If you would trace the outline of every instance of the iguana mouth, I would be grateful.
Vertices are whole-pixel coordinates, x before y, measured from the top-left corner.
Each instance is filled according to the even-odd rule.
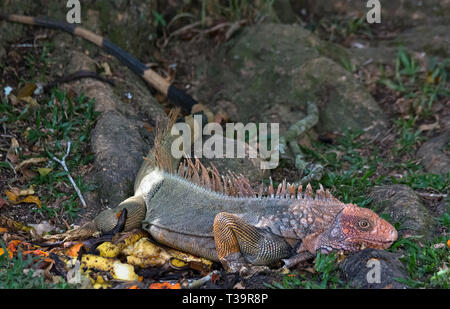
[[[359,250],[363,250],[365,248],[384,249],[386,249],[394,242],[392,241],[379,241],[373,242],[375,241],[368,241],[366,240],[362,242],[359,247],[360,247]]]

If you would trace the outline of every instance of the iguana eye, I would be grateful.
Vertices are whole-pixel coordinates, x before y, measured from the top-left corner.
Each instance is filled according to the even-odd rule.
[[[368,220],[364,219],[363,219],[359,221],[358,224],[361,229],[366,230],[370,227],[370,222]]]

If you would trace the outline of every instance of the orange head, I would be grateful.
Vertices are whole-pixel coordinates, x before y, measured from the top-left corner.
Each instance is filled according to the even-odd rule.
[[[316,249],[325,253],[327,252],[339,250],[350,252],[359,251],[364,247],[380,249],[387,249],[397,238],[397,231],[389,222],[379,217],[376,213],[369,209],[359,207],[353,204],[347,204],[338,214],[334,220],[330,228],[322,233],[318,239],[316,245]]]

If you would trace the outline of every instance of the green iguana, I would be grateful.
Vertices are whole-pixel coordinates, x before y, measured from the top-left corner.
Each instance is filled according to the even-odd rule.
[[[174,137],[167,132],[160,133],[155,140],[155,147],[150,151],[137,176],[134,189],[135,194],[121,203],[115,208],[104,210],[90,222],[76,230],[69,231],[61,236],[73,238],[92,235],[95,231],[106,232],[116,228],[120,214],[125,208],[127,214],[123,231],[129,231],[136,228],[144,229],[158,242],[177,249],[221,263],[230,272],[244,272],[248,270],[248,264],[259,265],[269,265],[282,259],[287,268],[314,256],[317,252],[328,253],[332,251],[354,252],[364,247],[386,249],[397,239],[397,232],[394,227],[371,210],[352,204],[342,203],[321,186],[314,196],[310,184],[303,193],[302,186],[296,187],[283,181],[275,191],[272,182],[267,189],[261,186],[257,192],[253,190],[247,178],[233,174],[221,175],[214,166],[208,169],[202,165],[198,159],[193,162],[189,159],[178,165],[179,161],[173,158],[169,151]]]
[[[357,251],[364,247],[386,249],[397,239],[397,232],[393,226],[372,211],[353,204],[342,203],[321,186],[314,196],[310,184],[303,193],[302,187],[282,182],[275,191],[272,184],[266,189],[262,185],[258,192],[254,191],[245,177],[233,174],[221,175],[214,167],[207,169],[197,161],[188,160],[179,165],[169,152],[174,137],[169,134],[170,130],[159,134],[154,147],[142,165],[135,182],[134,195],[121,203],[115,208],[105,210],[84,226],[52,238],[74,239],[93,235],[97,232],[107,232],[117,229],[120,214],[126,213],[123,230],[129,231],[138,227],[148,231],[155,240],[165,245],[222,263],[227,270],[232,272],[248,270],[247,264],[267,265],[283,259],[287,268],[314,256],[316,252],[347,251]],[[196,102],[175,88],[144,65],[108,41],[80,27],[23,16],[0,14],[6,20],[61,29],[83,37],[104,48],[126,64],[153,86],[190,110]],[[317,106],[310,104],[310,119],[293,125],[282,142],[292,147],[301,164],[301,156],[293,143],[294,135],[300,133],[317,122]]]

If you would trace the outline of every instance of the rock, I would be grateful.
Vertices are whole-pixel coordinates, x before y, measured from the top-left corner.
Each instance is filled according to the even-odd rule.
[[[112,111],[102,113],[97,122],[97,124],[91,135],[91,143],[93,152],[96,154],[94,163],[99,192],[99,196],[103,199],[108,201],[111,206],[115,206],[127,197],[133,195],[133,187],[135,178],[145,155],[149,148],[139,133],[138,127],[138,123],[127,118],[117,112]]]
[[[416,236],[423,235],[427,240],[433,236],[434,224],[430,212],[422,203],[420,199],[412,189],[405,185],[386,185],[373,188],[369,195],[372,198],[371,207],[376,209],[378,213],[385,213],[389,215],[389,221],[394,224],[398,222],[400,226],[398,230],[399,235],[405,237],[413,235]]]
[[[121,76],[126,76],[125,80],[112,87],[108,84],[88,78],[69,84],[78,93],[83,93],[90,98],[95,99],[95,111],[100,112],[96,125],[91,133],[90,142],[92,150],[95,155],[94,170],[84,177],[90,182],[98,184],[95,192],[88,192],[85,197],[89,206],[84,217],[91,218],[104,208],[104,204],[114,207],[123,200],[133,194],[134,179],[145,156],[153,144],[154,132],[149,132],[147,126],[154,127],[157,120],[164,120],[166,116],[162,108],[151,95],[142,80],[125,67],[117,66],[114,71],[120,71]],[[95,71],[95,64],[93,60],[83,53],[75,52],[64,54],[59,50],[54,53],[60,62],[64,63],[65,56],[68,64],[65,68],[67,73],[79,70],[86,70]],[[128,92],[132,98],[125,97]]]
[[[372,40],[366,42],[371,48],[378,47],[381,53],[386,48],[397,48],[400,44],[404,45],[407,50],[439,56],[445,58],[449,56],[450,46],[449,42],[450,36],[449,28],[450,12],[450,1],[429,0],[425,1],[405,0],[403,1],[386,1],[381,3],[381,22],[385,28],[390,29],[389,37]],[[367,14],[370,9],[366,5],[367,1],[362,1],[340,0],[330,2],[326,0],[299,0],[295,1],[291,0],[291,5],[293,9],[293,13],[301,17],[305,13],[330,19],[330,16],[337,16],[351,18],[358,18]]]
[[[304,64],[299,70],[299,74],[295,77],[294,82],[296,89],[300,92],[314,92],[320,99],[321,104],[318,109],[321,109],[318,127],[318,132],[321,133],[337,131],[343,132],[347,129],[360,130],[364,130],[372,136],[382,132],[386,127],[385,117],[375,101],[362,84],[352,76],[352,74],[328,58],[319,57]]]
[[[254,189],[257,189],[261,183],[261,180],[264,178],[265,170],[261,168],[261,159],[257,158],[250,158],[247,150],[244,158],[210,158],[212,159],[203,158],[200,160],[207,168],[211,164],[215,166],[219,172],[223,175],[227,175],[229,170],[237,175],[241,174],[249,179],[250,183]],[[223,148],[224,154],[227,146],[227,141],[231,146],[232,144],[236,150],[236,144],[235,140],[229,139],[224,138]],[[207,140],[203,141],[206,142]]]
[[[401,1],[380,1],[381,5],[381,23],[385,24],[387,23],[395,25],[397,27],[408,27],[424,24],[438,24],[436,23],[448,24],[448,20],[450,4],[450,1],[432,0],[423,1],[409,0],[403,0]],[[367,1],[337,0],[331,2],[327,0],[291,0],[291,5],[294,11],[298,15],[302,16],[302,10],[306,10],[307,14],[314,14],[320,16],[341,16],[345,15],[350,16],[363,16],[371,9],[366,6]]]
[[[346,279],[350,284],[352,288],[381,289],[392,289],[407,288],[407,286],[395,280],[396,278],[407,279],[408,275],[402,263],[398,259],[400,254],[395,254],[387,251],[374,249],[365,249],[347,257],[341,264],[340,267]],[[379,273],[377,273],[377,269],[379,266]]]
[[[450,142],[450,129],[447,129],[445,132],[431,139],[423,144],[419,149],[416,154],[417,159],[420,159],[422,164],[427,172],[436,174],[440,174],[445,177],[450,171],[450,153],[447,149]]]
[[[225,110],[233,122],[280,122],[280,131],[284,132],[292,123],[304,117],[307,100],[317,100],[320,112],[320,122],[315,129],[321,133],[325,131],[345,132],[348,128],[365,130],[372,137],[385,130],[387,126],[385,116],[375,101],[361,83],[349,72],[341,66],[350,62],[347,51],[337,45],[322,41],[297,24],[288,25],[267,23],[245,28],[242,33],[227,44],[230,48],[223,47],[215,60],[211,61],[201,79],[200,86],[195,91],[200,102],[205,102],[214,113]]]
[[[435,55],[444,58],[449,57],[450,53],[450,38],[449,25],[434,25],[432,26],[424,25],[406,30],[398,35],[396,38],[381,45],[396,47],[400,45],[406,46],[409,49],[420,53],[424,53],[427,55]]]

